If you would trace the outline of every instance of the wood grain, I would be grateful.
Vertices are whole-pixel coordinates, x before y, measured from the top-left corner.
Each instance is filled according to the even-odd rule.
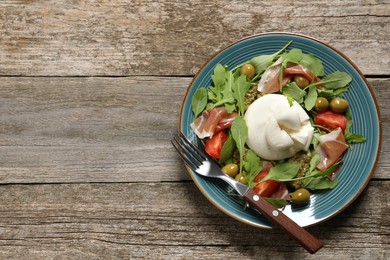
[[[0,186],[1,211],[0,224],[1,233],[0,246],[0,258],[24,257],[29,258],[55,258],[90,259],[105,256],[116,259],[131,258],[195,258],[220,259],[220,257],[249,259],[265,257],[295,259],[306,258],[310,255],[279,229],[269,230],[257,229],[237,221],[223,214],[208,202],[192,183],[167,183],[97,184],[20,185],[10,185]],[[360,198],[342,213],[325,223],[307,229],[324,242],[325,247],[309,258],[313,259],[385,259],[389,252],[387,247],[390,241],[388,208],[390,191],[389,187],[385,182],[372,181]]]
[[[89,0],[67,1],[33,1],[9,0],[0,2],[0,75],[48,76],[145,75],[192,75],[203,65],[210,55],[239,39],[253,34],[276,31],[284,31],[309,35],[330,44],[346,54],[367,74],[373,75],[390,74],[389,58],[390,48],[388,37],[390,30],[390,5],[384,1],[296,1],[281,0],[273,1],[212,1],[146,1],[142,0],[130,1]]]
[[[189,180],[189,177],[169,141],[176,131],[181,103],[191,78],[174,77],[66,78],[35,77],[31,78],[17,77],[2,77],[0,81],[0,154],[0,182],[5,183],[50,183],[73,182],[140,182]],[[383,119],[383,148],[374,178],[388,178],[390,155],[389,147],[390,117],[388,104],[390,83],[389,79],[369,79],[377,95]]]
[[[390,259],[389,181],[390,161],[390,65],[390,2],[381,0],[313,1],[274,0],[270,1],[138,0],[2,0],[0,7],[0,259],[322,259]],[[237,40],[252,34],[279,31],[306,34],[326,42],[346,54],[364,73],[373,87],[381,111],[383,131],[382,151],[373,178],[359,198],[343,212],[331,219],[308,230],[324,242],[325,247],[311,256],[279,229],[267,230],[254,228],[232,219],[214,207],[198,190],[169,142],[176,131],[181,103],[193,76],[211,55]]]

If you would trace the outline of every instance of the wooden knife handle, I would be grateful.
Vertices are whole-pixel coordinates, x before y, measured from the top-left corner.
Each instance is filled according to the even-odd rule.
[[[251,206],[255,208],[283,230],[292,238],[302,245],[307,251],[313,254],[323,247],[323,243],[318,239],[296,223],[291,219],[268,202],[254,192],[253,189],[249,189],[244,196],[244,198]]]

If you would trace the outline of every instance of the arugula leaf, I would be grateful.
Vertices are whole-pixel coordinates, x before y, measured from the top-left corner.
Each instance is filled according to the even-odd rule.
[[[318,96],[317,90],[316,86],[310,86],[308,92],[304,101],[305,109],[308,111],[310,111],[315,105],[316,100]]]
[[[318,83],[320,83],[326,87],[328,89],[336,89],[345,87],[348,84],[352,81],[352,77],[348,74],[346,72],[336,71],[334,72],[323,79],[324,80]]]
[[[277,52],[273,54],[267,55],[263,55],[257,56],[251,59],[250,62],[255,68],[256,74],[260,74],[264,72],[273,62],[273,60],[287,48],[292,42],[291,40],[290,42],[285,45],[282,49]]]
[[[246,171],[245,178],[247,180],[248,184],[249,187],[252,188],[257,184],[253,182],[253,179],[261,172],[262,168],[262,166],[260,164],[260,159],[252,150],[248,150],[250,151],[246,154],[245,160],[243,163],[243,167],[244,167]]]
[[[285,207],[287,203],[285,199],[275,198],[263,197],[264,199],[275,207],[277,208],[281,208]]]
[[[236,144],[231,134],[229,134],[228,138],[224,144],[221,150],[220,156],[219,163],[222,164],[231,158],[233,154],[236,147]]]
[[[191,104],[193,113],[194,113],[194,118],[198,118],[197,117],[205,108],[207,104],[207,90],[204,88],[201,88],[197,89],[194,95],[193,95]]]
[[[282,57],[282,63],[280,68],[279,79],[280,88],[280,92],[282,92],[282,89],[283,71],[287,66],[288,63],[294,63],[298,64],[302,58],[303,55],[302,50],[298,49],[292,49],[288,52],[286,52],[281,55]]]
[[[214,74],[211,76],[214,86],[209,89],[208,94],[208,98],[211,102],[207,105],[207,109],[210,109],[224,105],[226,108],[228,113],[230,113],[235,109],[235,105],[234,105],[236,101],[232,94],[232,90],[231,88],[233,83],[232,83],[234,79],[231,71],[227,71],[227,68],[223,67],[221,64],[217,64],[214,70]]]
[[[303,58],[303,54],[301,49],[295,49],[297,48],[293,49],[292,49],[288,52],[286,52],[282,54],[283,59],[282,66],[284,68],[286,68],[287,64],[287,63],[291,62],[292,63],[298,64],[302,59]]]
[[[219,89],[220,88],[225,84],[225,78],[226,68],[220,64],[219,63],[215,66],[213,74],[211,77],[212,80],[215,88]],[[218,94],[220,93],[215,93]]]
[[[303,180],[303,184],[302,187],[312,190],[329,189],[333,189],[338,183],[338,179],[330,180],[327,178],[322,177],[318,177],[316,178],[310,178]]]
[[[365,136],[358,134],[349,134],[345,136],[346,141],[348,144],[357,143],[362,143],[366,141],[366,140]]]
[[[245,96],[247,92],[251,86],[250,82],[248,82],[246,77],[243,73],[239,78],[235,80],[233,85],[232,86],[232,90],[233,90],[232,94],[234,98],[235,98],[237,102],[237,106],[240,114],[241,115],[243,116],[245,111],[244,112],[245,106]]]
[[[324,74],[324,67],[321,60],[313,55],[314,54],[306,54],[304,53],[300,62],[299,63],[309,69],[314,75],[318,77],[322,77]]]
[[[244,118],[240,116],[237,116],[234,120],[231,127],[231,133],[233,138],[235,142],[240,155],[240,173],[242,172],[243,164],[243,159],[245,152],[245,144],[248,137],[248,129]]]
[[[311,172],[315,170],[316,166],[317,166],[321,159],[319,154],[317,153],[313,155],[310,161],[309,171]]]
[[[348,144],[357,143],[361,143],[366,141],[366,139],[363,135],[357,134],[353,134],[350,132],[350,128],[352,127],[353,122],[352,118],[352,114],[351,110],[347,110],[347,111],[345,114],[347,120],[347,124],[344,134],[346,141]]]
[[[299,103],[302,103],[304,99],[304,96],[306,96],[306,91],[302,90],[295,82],[292,82],[287,84],[283,87],[282,92],[283,94],[292,98]]]
[[[295,163],[280,163],[282,164],[278,164],[271,168],[269,172],[261,181],[272,180],[280,181],[284,181],[284,179],[289,179],[289,180],[293,178],[297,175],[298,172],[300,167],[299,164]]]

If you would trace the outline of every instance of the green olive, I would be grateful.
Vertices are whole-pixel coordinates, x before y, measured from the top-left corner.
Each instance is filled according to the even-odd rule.
[[[303,188],[301,188],[297,190],[292,194],[292,201],[297,204],[303,204],[307,203],[310,199],[310,194],[308,190]]]
[[[247,185],[247,182],[243,175],[240,173],[235,176],[235,180],[245,185]]]
[[[295,75],[297,76],[294,76],[294,80],[297,85],[302,89],[308,86],[309,85],[309,81],[304,77],[299,75]]]
[[[345,113],[347,110],[349,106],[349,104],[345,99],[339,98],[333,98],[330,103],[330,109],[335,112],[340,113]]]
[[[322,97],[318,97],[316,100],[315,105],[315,110],[318,112],[322,112],[327,110],[329,106],[329,102],[326,98]]]
[[[246,76],[248,79],[252,79],[254,77],[255,73],[255,69],[253,65],[249,63],[246,64],[242,66],[240,71],[242,75],[243,74],[246,75]]]
[[[222,171],[229,176],[233,178],[238,174],[239,170],[239,168],[237,164],[231,163],[226,165],[222,168]]]

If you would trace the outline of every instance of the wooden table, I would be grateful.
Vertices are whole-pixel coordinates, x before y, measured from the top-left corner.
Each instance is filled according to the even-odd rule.
[[[137,258],[162,259],[385,259],[390,257],[389,179],[390,167],[390,105],[390,2],[386,1],[272,1],[140,1],[79,0],[75,1],[5,0],[0,3],[0,259],[132,259]],[[374,90],[380,106],[383,123],[383,142],[381,154],[374,176],[361,196],[342,213],[324,223],[307,229],[326,244],[316,255],[310,255],[278,229],[270,230],[256,229],[228,217],[215,208],[197,189],[169,142],[177,128],[180,105],[187,88],[194,75],[210,55],[242,37],[270,31],[283,31],[306,34],[330,44],[350,57],[364,73]]]

